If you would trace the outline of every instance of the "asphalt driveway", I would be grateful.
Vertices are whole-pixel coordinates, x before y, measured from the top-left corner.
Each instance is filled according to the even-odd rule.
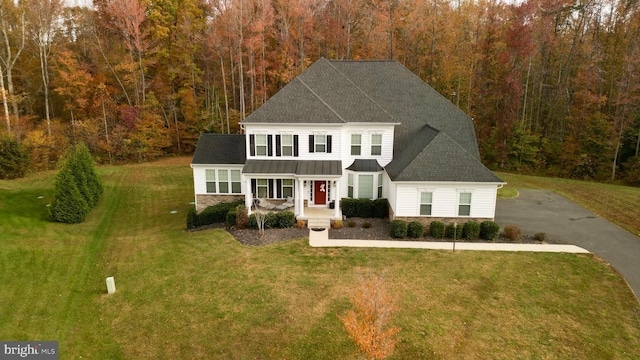
[[[525,234],[534,234],[538,232],[545,232],[548,238],[579,246],[592,252],[611,264],[626,280],[638,298],[640,294],[640,237],[633,234],[599,217],[590,211],[559,195],[548,191],[536,190],[520,190],[520,195],[513,199],[498,199],[496,210],[496,222],[502,227],[512,224],[518,226]]]

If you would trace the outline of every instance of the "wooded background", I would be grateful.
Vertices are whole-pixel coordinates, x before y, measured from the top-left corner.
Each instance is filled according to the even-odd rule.
[[[84,141],[100,163],[147,160],[167,154],[191,154],[200,131],[237,133],[239,122],[319,57],[334,59],[396,59],[473,117],[484,163],[494,169],[568,177],[640,183],[640,17],[638,0],[532,0],[519,3],[479,0],[94,0],[93,7],[68,7],[60,0],[2,0],[0,11],[1,104],[2,132],[16,138],[31,152],[33,169],[52,168],[68,144]]]

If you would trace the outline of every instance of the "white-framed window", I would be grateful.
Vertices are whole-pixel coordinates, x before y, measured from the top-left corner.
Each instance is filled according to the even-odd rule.
[[[206,169],[205,171],[206,183],[206,192],[209,193],[216,193],[216,188],[217,190],[216,183],[216,170],[214,169]]]
[[[362,174],[358,176],[358,198],[373,199],[373,185],[374,175],[364,175]]]
[[[259,156],[267,156],[267,151],[268,147],[267,144],[267,135],[265,134],[256,134],[255,137],[256,155]]]
[[[382,151],[382,134],[372,134],[371,137],[371,154],[372,156],[376,156],[381,155]]]
[[[378,175],[377,194],[377,198],[382,198],[383,196],[383,174],[381,173],[379,174]]]
[[[348,192],[347,196],[350,198],[353,198],[354,196],[354,178],[353,174],[349,173],[348,174]]]
[[[472,193],[468,192],[462,192],[460,193],[459,194],[459,201],[458,216],[470,216],[471,203],[472,197]]]
[[[218,170],[218,182],[219,192],[222,193],[229,193],[229,177],[228,170]]]
[[[258,198],[267,198],[268,196],[268,180],[266,179],[257,179],[256,181],[257,195]]]
[[[239,170],[231,170],[231,193],[237,193],[237,194],[241,193],[241,171]]]
[[[294,152],[293,145],[293,135],[281,135],[281,150],[282,156],[293,156]]]
[[[425,215],[429,216],[432,215],[432,207],[433,193],[431,192],[420,192],[420,215]]]
[[[293,197],[293,179],[282,179],[282,198]]]
[[[351,137],[351,155],[356,156],[357,156],[361,155],[361,151],[362,135],[360,134],[352,134]]]
[[[319,153],[323,153],[327,151],[327,136],[325,135],[315,135],[314,140],[314,148],[315,152]]]

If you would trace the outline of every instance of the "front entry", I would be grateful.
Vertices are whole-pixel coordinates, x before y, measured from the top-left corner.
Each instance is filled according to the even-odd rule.
[[[314,192],[313,196],[315,205],[325,205],[327,202],[327,182],[325,181],[314,181]]]

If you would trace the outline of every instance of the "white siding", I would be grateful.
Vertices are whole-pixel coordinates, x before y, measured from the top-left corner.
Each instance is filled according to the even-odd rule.
[[[191,165],[193,169],[194,189],[195,194],[198,195],[208,194],[206,190],[206,178],[205,171],[208,169],[225,169],[242,170],[243,165]],[[246,190],[245,181],[244,175],[241,174],[241,194],[245,194]]]
[[[419,200],[420,192],[424,191],[433,193],[432,206],[432,217],[458,217],[458,205],[459,193],[464,192],[469,192],[472,194],[470,218],[494,218],[497,190],[497,184],[449,184],[427,183],[397,183],[396,187],[395,195],[390,193],[389,198],[396,216],[419,216]]]
[[[259,159],[284,160],[288,159],[305,160],[341,160],[341,130],[342,125],[338,124],[329,126],[315,125],[297,125],[253,124],[245,124],[246,142],[246,149],[247,157],[251,159]],[[275,147],[276,146],[275,135],[283,134],[298,135],[298,143],[299,157],[282,157],[275,156],[276,152]],[[253,134],[261,134],[272,135],[273,156],[251,156],[249,136]],[[331,153],[309,153],[309,135],[317,135],[331,135],[332,139],[332,149]]]
[[[355,159],[377,159],[381,166],[386,166],[392,160],[393,152],[394,125],[386,124],[368,124],[364,125],[354,124],[348,124],[342,127],[342,137],[343,141],[341,146],[343,165],[345,168],[351,165]],[[378,156],[371,156],[371,134],[382,134],[382,154]],[[361,154],[358,156],[351,155],[351,134],[361,134]]]

